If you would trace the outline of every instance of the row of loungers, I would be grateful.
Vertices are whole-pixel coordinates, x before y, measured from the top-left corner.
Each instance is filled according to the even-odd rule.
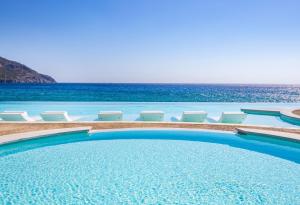
[[[25,111],[5,111],[0,113],[0,119],[2,119],[4,121],[30,121],[35,121],[33,118],[29,117],[27,112]],[[40,114],[41,118],[45,121],[72,121],[70,117],[68,116],[67,112],[61,111],[48,111]]]
[[[246,114],[242,112],[223,112],[219,118],[208,118],[206,112],[202,111],[184,111],[181,117],[177,119],[177,121],[186,122],[204,122],[206,118],[212,122],[219,123],[232,123],[239,124],[243,122],[246,118]],[[35,120],[28,116],[27,112],[23,111],[5,111],[0,113],[0,118],[4,121],[33,121]],[[43,121],[56,121],[54,122],[60,121],[65,122],[72,121],[67,112],[63,111],[48,111],[40,114]],[[160,111],[144,111],[140,113],[139,121],[164,121],[164,112]],[[123,117],[123,113],[120,111],[103,111],[98,114],[98,120],[103,121],[122,121]]]

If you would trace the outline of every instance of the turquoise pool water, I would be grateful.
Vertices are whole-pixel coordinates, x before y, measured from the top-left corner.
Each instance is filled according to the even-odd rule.
[[[62,135],[38,139],[0,146],[0,204],[285,204],[300,204],[300,145],[295,143],[265,138],[258,136],[246,137],[228,133],[221,133],[184,130],[129,130],[97,133],[89,135],[84,133]]]
[[[124,115],[124,120],[133,121],[137,119],[141,111],[148,110],[161,110],[165,112],[165,121],[176,121],[175,117],[179,117],[183,111],[196,110],[203,110],[207,112],[209,117],[219,117],[223,111],[240,111],[241,108],[300,108],[300,103],[232,103],[234,102],[226,103],[200,102],[28,102],[20,101],[18,102],[0,102],[0,111],[9,110],[15,110],[28,111],[29,115],[39,120],[39,114],[44,111],[51,110],[57,111],[58,110],[66,110],[76,121],[92,121],[97,120],[97,115],[98,111],[117,110],[123,111]],[[255,115],[248,115],[247,119],[243,122],[245,124],[264,125],[282,127],[294,127],[296,126],[283,121],[278,117]]]

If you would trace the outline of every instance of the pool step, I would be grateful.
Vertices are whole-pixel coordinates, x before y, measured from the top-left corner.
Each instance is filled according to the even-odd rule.
[[[249,114],[264,115],[279,116],[280,116],[280,114],[282,111],[282,109],[271,109],[266,108],[262,109],[241,109],[241,111],[246,113]]]
[[[280,119],[289,123],[296,125],[300,125],[300,116],[293,113],[293,111],[296,109],[281,109],[277,108],[279,109],[242,109],[240,110],[248,114],[263,115],[273,116],[280,117]]]

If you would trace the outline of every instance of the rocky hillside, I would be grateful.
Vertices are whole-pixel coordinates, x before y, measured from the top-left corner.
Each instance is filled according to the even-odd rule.
[[[0,83],[55,83],[56,81],[51,77],[50,76],[41,74],[31,69],[24,65],[14,61],[8,60],[4,58],[0,57]]]

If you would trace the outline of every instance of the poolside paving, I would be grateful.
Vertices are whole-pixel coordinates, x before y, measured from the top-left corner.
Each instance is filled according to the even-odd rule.
[[[300,109],[298,110],[294,110],[293,113],[294,114],[299,116],[300,118]]]
[[[0,136],[5,135],[11,134],[28,132],[45,130],[66,128],[85,127],[91,127],[92,130],[117,129],[128,128],[178,128],[201,129],[215,130],[228,131],[234,131],[238,128],[248,128],[266,130],[283,132],[300,134],[300,128],[282,128],[262,126],[233,124],[220,124],[198,123],[193,123],[171,122],[50,122],[27,122],[23,123],[1,122],[0,125]]]

